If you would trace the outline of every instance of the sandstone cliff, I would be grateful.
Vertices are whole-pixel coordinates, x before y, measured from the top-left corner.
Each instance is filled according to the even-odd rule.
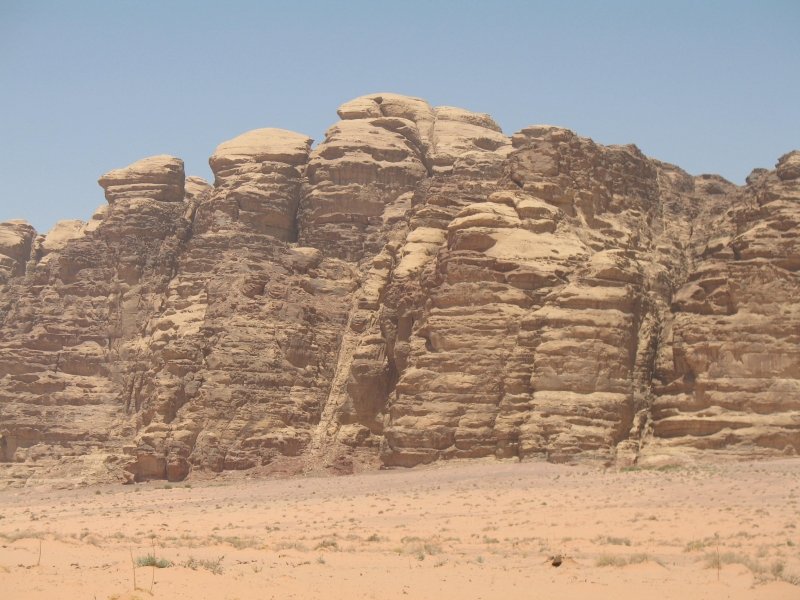
[[[392,94],[375,94],[344,103],[321,144],[291,131],[259,128],[220,145],[210,159],[214,183],[186,176],[180,158],[153,156],[99,178],[107,201],[88,221],[62,221],[44,236],[20,219],[0,224],[0,486],[127,481],[249,469],[257,473],[348,472],[382,466],[409,466],[452,458],[496,457],[620,465],[793,455],[800,447],[800,312],[796,307],[800,266],[800,151],[782,156],[775,170],[756,169],[742,188],[713,175],[690,176],[678,168],[644,156],[635,146],[602,146],[561,127],[531,126],[508,138],[490,116]]]

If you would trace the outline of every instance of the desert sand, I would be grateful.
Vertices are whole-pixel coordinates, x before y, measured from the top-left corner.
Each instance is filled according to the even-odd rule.
[[[3,599],[168,598],[440,598],[629,598],[792,598],[800,598],[800,536],[797,531],[800,459],[659,469],[609,470],[535,462],[454,462],[409,470],[386,470],[339,477],[252,479],[241,474],[172,485],[160,482],[63,490],[44,488],[8,489],[0,493],[0,587]],[[137,567],[134,591],[132,560],[142,562],[152,552],[167,567]]]

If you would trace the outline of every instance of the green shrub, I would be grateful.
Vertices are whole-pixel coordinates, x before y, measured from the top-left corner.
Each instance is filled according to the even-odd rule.
[[[172,566],[174,564],[172,562],[166,559],[162,558],[158,559],[152,554],[147,554],[147,555],[138,557],[135,562],[137,567],[146,567],[167,568]]]

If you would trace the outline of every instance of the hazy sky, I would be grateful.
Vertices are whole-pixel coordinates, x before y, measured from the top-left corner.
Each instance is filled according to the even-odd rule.
[[[422,97],[434,105],[450,105],[491,114],[508,135],[530,124],[545,123],[568,127],[603,144],[636,143],[646,154],[678,165],[693,174],[716,172],[739,184],[754,167],[772,168],[780,154],[800,147],[800,0],[615,2],[457,1],[244,2],[162,1],[45,2],[0,0],[0,219],[25,218],[43,233],[60,219],[87,219],[104,199],[96,180],[102,173],[162,152],[184,158],[188,173],[211,178],[207,160],[218,144],[253,128],[278,127],[301,132],[321,142],[341,103],[365,93],[392,92]]]

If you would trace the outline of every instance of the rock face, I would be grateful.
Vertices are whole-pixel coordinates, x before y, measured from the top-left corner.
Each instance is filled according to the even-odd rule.
[[[693,458],[710,455],[750,457],[782,454],[793,455],[800,447],[800,346],[800,316],[797,305],[800,263],[800,153],[795,151],[780,158],[776,171],[766,172],[742,190],[732,191],[701,219],[705,226],[693,236],[693,265],[684,283],[674,295],[661,332],[652,383],[652,438],[642,454],[645,459],[662,461],[678,455]]]
[[[800,285],[800,151],[781,156],[775,170],[755,169],[741,188],[715,175],[691,176],[630,146],[602,146],[561,127],[531,126],[507,138],[490,116],[394,94],[374,94],[347,102],[317,148],[307,136],[278,129],[257,129],[220,145],[209,160],[215,183],[185,176],[182,160],[161,154],[100,177],[107,201],[88,221],[62,221],[44,236],[20,219],[0,224],[0,486],[184,478],[188,475],[248,469],[258,473],[346,472],[383,466],[409,466],[452,458],[489,457],[628,465],[793,455],[800,447],[800,313],[795,305]]]

